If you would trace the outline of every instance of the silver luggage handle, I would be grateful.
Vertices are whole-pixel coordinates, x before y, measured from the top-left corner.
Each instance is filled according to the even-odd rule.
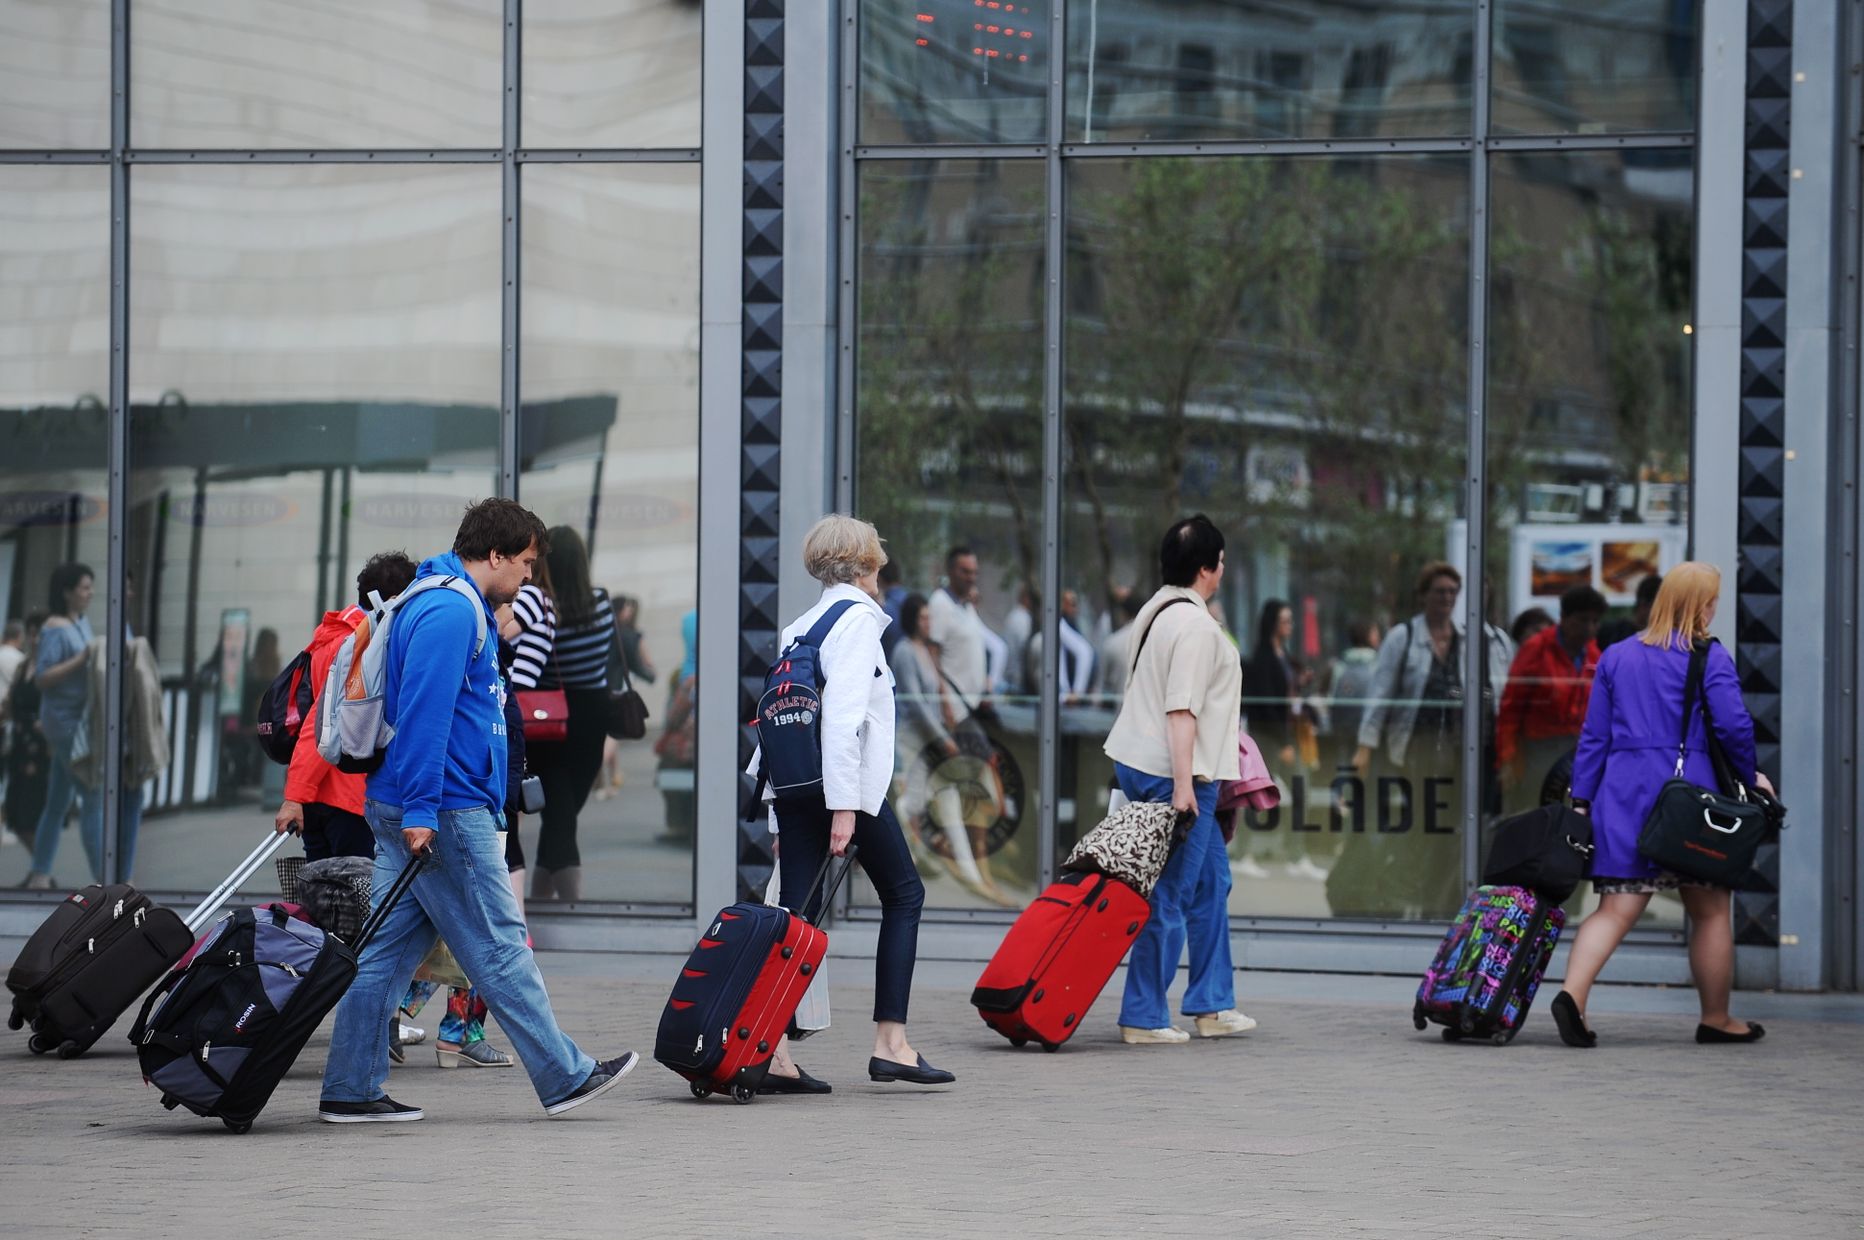
[[[265,838],[184,920],[190,932],[197,936],[214,918],[224,904],[232,898],[239,888],[259,870],[283,845],[290,836],[286,833],[268,830]]]

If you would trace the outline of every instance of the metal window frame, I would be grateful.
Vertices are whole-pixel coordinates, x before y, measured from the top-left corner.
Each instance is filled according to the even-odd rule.
[[[866,145],[857,141],[860,106],[860,0],[838,0],[841,8],[841,259],[835,478],[837,503],[851,507],[855,498],[859,228],[858,178],[861,163],[941,159],[1046,161],[1046,296],[1044,319],[1043,562],[1041,630],[1046,650],[1055,648],[1059,618],[1061,482],[1065,427],[1062,381],[1066,296],[1066,164],[1077,160],[1187,157],[1285,158],[1306,156],[1467,155],[1470,161],[1469,313],[1465,432],[1465,552],[1472,577],[1464,592],[1465,684],[1480,684],[1486,649],[1482,581],[1489,540],[1486,505],[1487,377],[1490,178],[1493,159],[1503,154],[1694,150],[1699,138],[1694,130],[1581,134],[1491,133],[1494,0],[1474,0],[1471,131],[1467,136],[1335,140],[1317,139],[1082,143],[1063,140],[1067,44],[1066,3],[1052,6],[1047,138],[1043,143]],[[1059,767],[1058,671],[1043,660],[1039,722],[1039,878],[1045,882],[1054,871]],[[1464,703],[1464,747],[1461,766],[1464,877],[1476,879],[1482,817],[1481,695],[1467,692]],[[995,910],[928,909],[927,921],[1004,920]],[[1371,921],[1342,923],[1376,933],[1416,933],[1412,923]],[[1639,930],[1628,942],[1681,943],[1678,934]]]
[[[130,220],[133,165],[452,165],[497,164],[502,177],[501,358],[498,482],[500,494],[516,499],[521,479],[519,427],[522,405],[520,362],[522,238],[521,165],[528,163],[572,164],[701,163],[701,148],[526,148],[521,146],[523,0],[503,0],[501,142],[498,148],[135,149],[131,145],[131,23],[135,0],[110,0],[110,146],[106,149],[0,149],[0,166],[108,166],[110,170],[109,423],[107,438],[107,608],[106,734],[103,867],[107,878],[120,881],[119,830],[127,792],[122,786],[124,677],[128,516],[130,339]],[[692,904],[625,901],[590,903],[599,910],[690,917]],[[704,124],[703,48],[706,14],[701,12],[701,105]]]

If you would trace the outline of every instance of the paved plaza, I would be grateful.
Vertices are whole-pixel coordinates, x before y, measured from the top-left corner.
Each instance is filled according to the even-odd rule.
[[[1594,1002],[1604,1046],[1590,1054],[1563,1049],[1541,1007],[1513,1047],[1449,1046],[1409,1027],[1407,979],[1244,973],[1244,1008],[1262,1022],[1248,1037],[1150,1049],[1119,1046],[1111,995],[1060,1054],[1013,1050],[986,1031],[965,1003],[969,966],[924,965],[915,997],[914,1042],[961,1081],[949,1090],[918,1090],[866,1082],[868,991],[853,983],[834,989],[835,1026],[799,1049],[801,1062],[836,1085],[833,1097],[693,1102],[681,1080],[649,1060],[615,1093],[563,1120],[545,1121],[520,1070],[439,1073],[424,1046],[392,1074],[391,1093],[428,1109],[424,1123],[361,1128],[320,1125],[314,1117],[327,1025],[247,1137],[158,1105],[119,1029],[81,1061],[31,1060],[17,1034],[0,1045],[0,1194],[9,1237],[423,1236],[635,1237],[1416,1236],[1856,1237],[1864,1233],[1864,1002],[1854,997],[1741,996],[1739,1010],[1766,1020],[1770,1035],[1758,1047],[1695,1047],[1690,992],[1606,986]],[[650,1049],[673,958],[555,953],[542,957],[564,1024],[591,1050]],[[837,981],[865,981],[867,962],[849,961]]]

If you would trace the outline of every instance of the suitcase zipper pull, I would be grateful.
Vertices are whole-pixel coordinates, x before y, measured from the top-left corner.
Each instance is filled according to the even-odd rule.
[[[211,1046],[211,1042],[203,1042],[199,1051],[199,1057],[203,1063],[208,1063]]]
[[[146,909],[138,909],[133,916],[133,925],[139,928],[145,917],[146,913]]]
[[[88,941],[87,950],[88,954],[95,955],[95,939],[91,937]]]
[[[124,901],[119,899],[114,906],[113,919],[120,918],[124,910]]]

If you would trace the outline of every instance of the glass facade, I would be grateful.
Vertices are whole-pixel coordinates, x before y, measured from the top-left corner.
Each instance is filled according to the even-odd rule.
[[[101,850],[85,812],[36,831],[60,754],[77,764],[80,785],[120,769],[114,872],[161,893],[210,888],[271,824],[285,775],[255,744],[256,699],[328,612],[356,602],[356,572],[374,552],[402,549],[417,560],[448,549],[462,509],[482,496],[515,491],[550,524],[573,528],[590,550],[594,582],[628,603],[620,631],[652,713],[648,737],[607,754],[581,813],[587,877],[557,893],[595,905],[680,911],[693,901],[692,773],[667,757],[694,724],[678,690],[690,673],[697,581],[700,6],[679,0],[632,5],[540,2],[526,6],[526,92],[505,89],[521,34],[499,2],[229,6],[216,0],[136,0],[127,43],[112,51],[109,5],[0,0],[0,426],[12,450],[0,468],[0,602],[10,623],[45,610],[58,565],[80,561],[94,572],[87,626],[127,667],[124,725],[120,755],[37,740],[62,709],[13,693],[0,885],[19,886],[29,867],[69,889]],[[101,675],[61,688],[86,724],[104,718]],[[650,69],[616,76],[599,58],[624,44]],[[125,627],[112,635],[104,617],[119,589]],[[110,466],[122,462],[121,512],[112,507]],[[520,831],[534,856],[536,823]]]
[[[1145,0],[1074,0],[1066,6],[1063,80],[996,71],[941,40],[944,8],[860,6],[861,143],[843,172],[858,177],[852,504],[888,537],[904,591],[931,596],[948,584],[947,548],[976,551],[978,612],[1006,653],[980,714],[1025,789],[1043,790],[987,873],[952,855],[923,762],[903,752],[895,795],[912,810],[931,905],[964,910],[1045,879],[1106,809],[1112,770],[1101,746],[1121,703],[1136,608],[1158,587],[1157,540],[1174,517],[1202,510],[1228,535],[1228,573],[1211,609],[1234,638],[1245,677],[1244,719],[1278,779],[1281,806],[1240,815],[1230,850],[1236,915],[1439,922],[1459,904],[1496,817],[1539,801],[1574,738],[1519,728],[1520,700],[1561,689],[1509,632],[1520,613],[1551,607],[1580,575],[1603,595],[1607,625],[1628,618],[1639,579],[1688,555],[1695,17],[1687,4],[1411,4],[1164,5]],[[1058,25],[1033,12],[1031,50],[1042,51]],[[949,721],[960,700],[947,684],[930,705]],[[1015,848],[1026,835],[1041,840],[1037,867]],[[1000,781],[982,778],[985,822]],[[902,736],[921,705],[902,703]],[[930,158],[961,142],[964,159]]]

